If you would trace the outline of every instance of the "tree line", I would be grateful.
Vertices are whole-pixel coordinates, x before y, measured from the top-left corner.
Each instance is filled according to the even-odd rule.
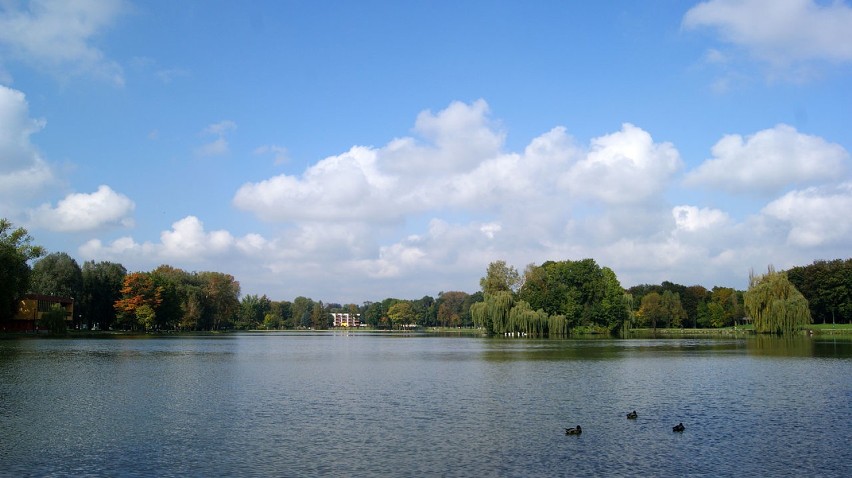
[[[658,285],[643,284],[624,289],[612,269],[599,266],[593,259],[554,261],[528,265],[522,274],[501,260],[490,263],[480,282],[480,292],[447,291],[413,300],[392,298],[358,304],[325,303],[301,296],[291,301],[273,301],[265,295],[241,294],[239,282],[229,274],[208,271],[190,272],[164,264],[149,272],[128,272],[121,263],[86,261],[81,268],[71,256],[62,252],[48,254],[21,228],[16,229],[4,218],[0,223],[0,320],[13,316],[17,298],[26,293],[75,297],[74,327],[135,330],[187,330],[331,328],[333,311],[360,315],[362,323],[375,328],[400,328],[414,325],[428,327],[478,327],[491,334],[522,334],[534,336],[564,336],[579,326],[616,334],[631,328],[725,327],[780,314],[795,328],[814,321],[849,322],[852,318],[852,259],[817,262],[778,273],[771,269],[764,276],[752,276],[748,292],[725,287],[686,286],[665,281]],[[777,332],[786,328],[772,326],[765,329]]]

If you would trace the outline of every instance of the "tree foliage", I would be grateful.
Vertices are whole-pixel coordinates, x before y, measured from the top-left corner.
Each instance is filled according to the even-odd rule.
[[[15,314],[16,299],[27,292],[30,284],[31,270],[28,262],[44,255],[46,251],[40,246],[32,245],[32,239],[25,228],[13,228],[13,224],[3,217],[0,221],[0,321]]]
[[[121,298],[121,291],[127,272],[123,265],[106,261],[102,262],[87,261],[83,265],[81,274],[82,278],[82,291],[80,301],[76,302],[75,306],[89,329],[95,326],[105,330],[111,327],[116,318],[115,302]]]
[[[153,326],[153,322],[148,322],[161,302],[162,288],[156,285],[150,273],[137,272],[125,275],[120,298],[114,304],[120,324],[126,328],[133,329],[140,327],[147,329]],[[140,313],[139,308],[146,307]]]
[[[55,252],[47,255],[37,261],[32,268],[30,291],[37,294],[60,296],[81,299],[83,284],[82,271],[76,260],[66,253],[62,252]]]
[[[745,304],[746,310],[753,319],[755,330],[760,333],[789,334],[799,330],[812,322],[807,300],[788,279],[785,272],[776,272],[771,266],[767,273],[761,276],[756,276],[751,272],[749,279],[749,287],[745,295]]]
[[[480,279],[480,286],[484,294],[492,294],[503,291],[510,292],[515,292],[521,283],[521,278],[519,272],[512,266],[508,266],[504,260],[498,260],[489,264],[486,272],[486,276]]]
[[[52,334],[63,334],[67,331],[66,314],[66,310],[58,304],[54,304],[49,310],[43,312],[39,321],[41,326],[47,329]]]
[[[531,264],[526,267],[523,280],[518,279],[515,283],[522,284],[516,294],[500,280],[488,280],[495,277],[499,279],[508,268],[503,261],[490,264],[487,276],[481,282],[483,289],[483,303],[471,306],[470,311],[474,324],[490,334],[515,334],[541,336],[565,335],[576,325],[589,325],[615,332],[621,329],[630,316],[624,291],[612,269],[599,267],[592,258],[579,261],[548,261],[539,266]],[[493,287],[494,283],[505,286]]]
[[[823,323],[847,323],[852,322],[852,258],[844,260],[838,259],[830,261],[816,261],[806,266],[793,267],[787,271],[788,279],[803,295],[808,301],[813,321]]]

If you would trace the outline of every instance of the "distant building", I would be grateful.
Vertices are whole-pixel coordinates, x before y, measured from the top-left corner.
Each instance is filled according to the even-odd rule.
[[[362,325],[360,319],[360,314],[338,313],[330,313],[333,317],[333,327],[359,327]]]
[[[8,331],[33,331],[38,330],[39,321],[44,313],[50,310],[53,306],[58,305],[65,310],[66,321],[70,327],[73,319],[74,305],[74,298],[33,294],[27,294],[18,302],[16,314],[12,319],[2,324],[2,328]]]

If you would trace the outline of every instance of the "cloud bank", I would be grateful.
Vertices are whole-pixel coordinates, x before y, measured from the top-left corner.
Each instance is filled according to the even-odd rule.
[[[60,76],[83,76],[99,78],[118,86],[124,85],[123,70],[117,63],[107,58],[100,49],[91,44],[94,36],[111,26],[127,8],[123,0],[80,0],[76,1],[54,0],[38,0],[26,3],[24,7],[18,6],[18,2],[0,2],[0,48],[13,58]]]
[[[380,147],[359,146],[317,161],[298,174],[281,174],[240,186],[233,196],[234,207],[258,218],[280,232],[267,237],[253,233],[238,237],[224,230],[206,231],[200,219],[192,216],[177,221],[154,242],[138,243],[128,236],[106,244],[94,239],[80,249],[85,257],[133,258],[151,263],[177,261],[228,270],[238,277],[250,277],[260,292],[282,297],[309,296],[320,290],[335,290],[339,301],[377,300],[387,296],[416,297],[448,290],[474,291],[488,263],[501,258],[521,269],[527,263],[590,257],[615,270],[624,286],[668,280],[680,283],[745,287],[750,268],[761,269],[771,263],[780,268],[843,255],[852,245],[852,219],[845,213],[852,204],[848,151],[824,138],[803,134],[786,125],[720,138],[708,160],[688,171],[674,143],[657,141],[651,133],[632,123],[582,144],[558,126],[532,139],[522,151],[506,151],[504,130],[491,118],[487,103],[481,100],[468,104],[455,101],[442,111],[419,113],[411,137],[393,138]],[[757,191],[764,202],[754,210],[731,210],[712,204],[670,204],[668,193],[685,185],[709,190],[715,198]]]

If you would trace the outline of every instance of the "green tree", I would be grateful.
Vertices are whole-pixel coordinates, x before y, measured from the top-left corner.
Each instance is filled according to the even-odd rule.
[[[767,273],[761,276],[755,276],[752,271],[749,278],[749,287],[745,295],[745,308],[754,321],[754,328],[759,333],[789,334],[799,330],[811,323],[811,316],[807,300],[792,284],[785,273],[776,271],[770,266]]]
[[[486,276],[480,279],[480,286],[484,294],[492,294],[503,291],[515,292],[521,284],[521,278],[519,272],[512,266],[508,266],[504,260],[499,260],[489,264],[487,269]]]
[[[11,222],[4,218],[0,222],[0,320],[6,319],[14,315],[16,311],[16,300],[29,289],[31,271],[28,262],[45,254],[45,250],[40,246],[32,245],[32,239],[25,228],[14,228]]]
[[[188,290],[196,285],[193,276],[184,270],[167,265],[160,265],[150,273],[154,284],[161,289],[161,301],[155,311],[156,328],[169,329],[176,329],[181,327],[183,322],[187,304]]]
[[[30,292],[38,294],[68,297],[80,300],[82,292],[82,271],[76,260],[66,253],[62,252],[55,252],[47,255],[35,262],[32,269]]]
[[[456,327],[461,325],[465,302],[469,295],[468,293],[457,291],[451,291],[449,292],[441,292],[438,297],[437,304],[437,320],[439,326],[446,327]]]
[[[48,329],[51,334],[63,334],[67,331],[66,312],[64,308],[57,304],[55,304],[47,311],[43,312],[39,321],[41,326]]]
[[[314,303],[311,310],[310,315],[311,326],[316,330],[319,330],[328,328],[328,316],[323,305],[322,301]]]
[[[201,282],[201,289],[204,299],[204,314],[202,318],[203,328],[209,328],[214,331],[230,327],[233,323],[239,310],[240,284],[229,274],[208,271],[199,273],[198,277]]]
[[[662,295],[656,292],[651,292],[646,294],[642,297],[640,307],[636,315],[643,325],[649,325],[655,330],[658,322],[665,320],[667,313],[663,304]]]
[[[135,309],[136,321],[144,330],[151,330],[155,328],[156,324],[156,313],[153,307],[148,304],[144,304]]]
[[[265,295],[261,296],[249,294],[243,297],[240,304],[239,319],[238,317],[237,328],[250,329],[258,328],[265,320],[266,315],[272,310],[272,303]]]
[[[82,278],[83,284],[81,301],[75,304],[75,310],[79,306],[79,311],[90,330],[96,325],[99,329],[108,330],[116,319],[116,310],[113,304],[120,299],[124,278],[127,273],[126,269],[120,264],[109,262],[100,262],[88,261],[83,264],[82,271]]]
[[[292,305],[292,315],[293,327],[311,327],[311,313],[315,302],[309,298],[299,296],[294,299]]]
[[[417,315],[411,301],[399,301],[390,306],[387,313],[387,317],[391,319],[391,326],[402,326],[404,327],[415,323]]]

